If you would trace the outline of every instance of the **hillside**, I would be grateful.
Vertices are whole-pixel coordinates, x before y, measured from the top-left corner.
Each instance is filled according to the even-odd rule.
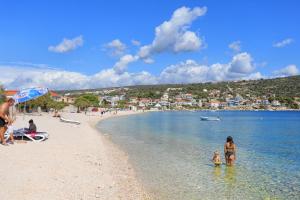
[[[212,83],[210,82],[206,83],[184,84],[175,84],[153,85],[143,85],[123,87],[117,88],[118,87],[110,88],[95,89],[85,90],[73,90],[57,91],[62,94],[69,93],[74,93],[93,92],[98,91],[111,90],[110,95],[125,93],[122,88],[129,88],[126,92],[126,96],[130,97],[134,96],[141,97],[150,97],[154,98],[159,97],[169,88],[182,88],[180,92],[190,93],[196,96],[203,97],[205,98],[207,95],[204,91],[205,89],[209,91],[214,90],[220,90],[221,94],[230,93],[234,95],[239,94],[242,96],[254,96],[258,97],[263,96],[288,97],[300,97],[300,76],[294,76],[290,77],[278,78],[271,79],[249,80],[221,82]],[[180,91],[170,92],[175,94]]]

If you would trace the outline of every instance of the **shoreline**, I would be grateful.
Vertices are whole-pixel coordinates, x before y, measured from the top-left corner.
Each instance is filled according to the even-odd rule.
[[[102,121],[107,120],[112,118],[121,117],[132,115],[135,115],[147,113],[147,111],[144,112],[140,111],[126,111],[123,113],[122,111],[117,114],[109,115],[110,116],[105,116],[99,119],[95,119],[89,120],[89,125],[101,136],[103,141],[107,147],[108,147],[112,157],[114,157],[114,161],[115,165],[119,165],[120,159],[122,159],[122,164],[123,162],[127,166],[125,170],[128,170],[127,175],[127,177],[123,175],[122,177],[122,174],[124,174],[124,170],[119,172],[120,174],[116,175],[120,178],[118,184],[119,186],[125,190],[127,190],[128,194],[132,192],[130,188],[124,186],[131,182],[131,185],[134,185],[135,189],[137,189],[142,196],[142,200],[148,200],[152,199],[148,193],[147,193],[142,184],[138,181],[134,168],[130,162],[129,159],[129,155],[116,144],[113,142],[109,136],[101,131],[101,129],[97,128],[97,124],[101,122]],[[128,197],[130,196],[123,198],[126,199],[138,199],[140,198],[134,197]]]
[[[142,185],[138,182],[133,168],[128,160],[128,155],[119,148],[95,127],[97,123],[105,119],[134,114],[138,114],[141,112],[132,112],[124,111],[115,115],[108,113],[101,117],[100,114],[96,116],[92,116],[74,113],[61,113],[64,118],[80,121],[81,125],[73,125],[60,122],[58,118],[54,118],[51,114],[44,113],[40,116],[17,115],[17,120],[14,126],[15,129],[28,126],[28,120],[33,119],[37,126],[39,131],[47,131],[50,135],[48,140],[39,143],[33,142],[29,142],[23,143],[17,142],[13,145],[5,146],[0,145],[0,152],[2,159],[0,166],[1,180],[0,199],[4,199],[16,200],[20,199],[29,200],[35,200],[49,199],[54,200],[99,199],[150,199]]]

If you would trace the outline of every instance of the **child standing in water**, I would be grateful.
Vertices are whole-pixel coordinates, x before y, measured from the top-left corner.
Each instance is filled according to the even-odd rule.
[[[220,154],[217,150],[216,152],[215,150],[212,160],[215,165],[216,166],[220,166],[221,164],[221,159]]]

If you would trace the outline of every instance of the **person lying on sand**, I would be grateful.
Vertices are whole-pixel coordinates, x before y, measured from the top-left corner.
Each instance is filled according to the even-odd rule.
[[[0,105],[0,140],[1,144],[5,145],[7,146],[6,142],[4,138],[4,135],[7,129],[7,124],[8,124],[12,123],[12,119],[9,116],[9,108],[14,105],[15,101],[13,98],[9,98],[8,100]]]

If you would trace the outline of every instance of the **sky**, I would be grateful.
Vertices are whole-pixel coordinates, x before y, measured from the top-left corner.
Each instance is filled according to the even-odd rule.
[[[47,87],[53,89],[81,89],[150,84],[173,83],[192,83],[269,78],[298,75],[300,71],[300,12],[298,12],[300,2],[296,0],[230,0],[226,1],[208,0],[175,0],[162,2],[157,0],[97,1],[88,0],[69,1],[47,0],[43,1],[33,0],[21,1],[9,0],[0,0],[0,82],[6,89],[17,89],[38,86]]]

